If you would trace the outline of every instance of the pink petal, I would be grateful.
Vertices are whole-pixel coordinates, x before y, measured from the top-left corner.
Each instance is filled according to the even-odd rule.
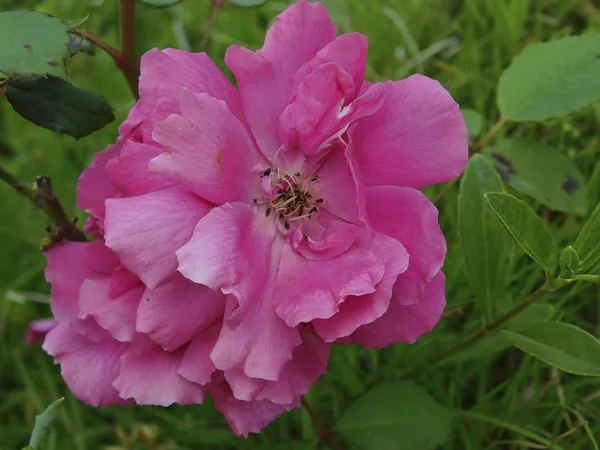
[[[205,286],[193,283],[177,273],[168,281],[156,288],[146,290],[139,304],[136,327],[137,331],[146,333],[165,350],[174,351],[191,340],[198,333],[204,330],[223,318],[225,303],[224,295],[211,290]]]
[[[329,216],[325,213],[321,213],[317,220],[308,221],[295,229],[292,238],[291,243],[295,250],[305,258],[312,260],[327,260],[338,256],[346,252],[352,245],[357,235],[358,227]]]
[[[366,192],[368,211],[374,230],[395,238],[405,246],[410,256],[410,264],[408,270],[399,277],[394,289],[394,297],[404,305],[419,303],[425,288],[441,270],[446,253],[446,241],[438,222],[438,210],[422,192],[413,189],[388,186],[367,188]]]
[[[253,205],[238,203],[227,204],[213,209],[198,222],[191,239],[177,251],[180,272],[191,281],[207,286],[214,290],[220,289],[225,293],[233,293],[242,307],[263,291],[268,280],[276,229],[271,218],[266,218],[260,210]]]
[[[300,407],[300,397],[297,397],[294,401],[287,405],[281,405],[275,404],[267,400],[256,401],[242,401],[235,399],[226,383],[211,385],[210,392],[214,400],[216,409],[222,413],[236,435],[240,435],[247,436],[250,432],[258,433],[270,422],[279,416],[284,412]]]
[[[360,97],[353,101],[355,87],[352,77],[338,65],[334,63],[327,63],[320,66],[305,78],[298,88],[295,99],[282,113],[279,123],[279,132],[284,148],[288,150],[299,150],[308,155],[316,154],[339,141],[352,122],[361,118],[375,113],[383,104],[386,93],[384,85],[379,83],[374,85]]]
[[[183,350],[172,353],[159,349],[155,349],[141,354],[136,354],[131,351],[126,352],[121,359],[121,369],[113,384],[123,399],[133,398],[138,405],[151,405],[168,406],[174,403],[185,404],[203,403],[204,391],[203,387],[185,379],[177,373],[183,354]]]
[[[177,263],[175,251],[189,239],[199,219],[208,212],[210,206],[193,194],[176,188],[172,188],[134,197],[107,200],[106,235],[106,245],[115,251],[119,256],[123,265],[139,277],[148,288],[154,288],[164,281],[176,271]]]
[[[340,146],[323,155],[313,157],[311,163],[319,169],[315,172],[320,177],[315,181],[311,183],[311,189],[314,197],[323,199],[323,203],[318,207],[328,211],[338,217],[357,225],[368,226],[368,220],[366,209],[364,189],[357,163],[354,157],[352,140],[348,146]],[[352,136],[353,128],[348,133]]]
[[[45,273],[47,281],[52,284],[51,306],[54,317],[60,321],[77,317],[79,313],[79,292],[82,284],[86,278],[97,278],[108,277],[117,265],[118,260],[112,251],[105,246],[103,240],[90,243],[70,242],[54,246],[46,252],[48,263]]]
[[[135,325],[138,305],[140,302],[144,290],[143,286],[139,285],[127,291],[121,295],[113,299],[110,296],[110,290],[111,284],[109,279],[86,279],[81,286],[79,307],[80,311],[79,319],[84,319],[91,317],[103,328],[109,332],[114,339],[121,342],[130,342],[135,332]]]
[[[127,141],[124,145],[119,156],[112,158],[106,165],[106,172],[111,182],[123,195],[128,196],[139,195],[168,188],[175,185],[175,181],[163,174],[149,171],[148,166],[150,160],[164,152],[162,148],[151,145],[138,143],[133,141]]]
[[[445,275],[440,271],[437,276],[426,287],[420,302],[415,304],[405,305],[395,296],[393,297],[388,310],[381,318],[372,323],[359,328],[345,343],[358,343],[367,348],[381,348],[401,342],[412,344],[422,335],[432,330],[438,322],[445,307]]]
[[[226,102],[228,107],[236,116],[241,117],[242,113],[238,92],[219,69],[205,53],[192,53],[185,51],[173,49],[158,50],[153,48],[142,57],[141,65],[140,88],[141,105],[151,123],[155,124],[166,119],[169,114],[180,114],[180,93],[183,88],[187,88],[194,93],[204,93]]]
[[[151,170],[165,173],[182,181],[203,198],[218,205],[228,201],[252,200],[250,192],[259,182],[258,174],[269,165],[255,147],[244,126],[229,110],[225,102],[213,98],[205,94],[194,94],[185,89],[181,95],[181,108],[182,116],[172,115],[155,127],[153,136],[156,141],[164,145],[166,152],[151,161],[150,166]]]
[[[61,373],[70,390],[81,400],[93,406],[118,405],[124,405],[128,403],[119,397],[118,393],[112,385],[119,372],[121,355],[126,351],[127,345],[111,340],[95,343],[74,332],[66,322],[58,325],[47,336],[43,346],[44,350],[55,357],[56,362],[61,364]]]
[[[312,59],[304,64],[294,76],[294,92],[306,77],[321,65],[332,62],[337,64],[346,72],[353,77],[354,85],[354,94],[357,94],[363,82],[366,69],[367,59],[368,41],[367,37],[358,33],[350,33],[341,35],[321,49]]]
[[[228,377],[228,371],[224,374],[229,383],[236,398],[241,399],[245,394],[249,394],[251,390],[244,392],[245,382],[249,382],[249,385],[254,391],[249,399],[258,400],[268,400],[274,403],[284,405],[292,403],[298,395],[304,395],[320,376],[326,372],[328,360],[331,348],[331,344],[324,342],[314,334],[304,339],[303,343],[294,349],[292,359],[286,364],[277,381],[266,381],[258,379],[252,379],[238,373],[236,377]],[[257,384],[252,386],[253,382]]]
[[[271,160],[280,146],[278,131],[278,123],[279,117],[294,93],[292,84],[294,76],[301,66],[312,58],[324,47],[335,38],[337,31],[324,5],[303,0],[287,8],[278,18],[266,34],[264,47],[255,53],[239,46],[229,46],[224,60],[236,77],[240,91],[245,116],[258,145],[265,156]]]
[[[139,278],[134,274],[123,266],[119,265],[113,272],[110,281],[110,288],[109,295],[112,300],[132,288],[140,282]]]
[[[33,321],[29,324],[24,340],[26,344],[31,344],[35,342],[39,342],[43,341],[45,337],[53,328],[57,326],[59,322],[52,318],[48,319],[45,319]]]
[[[119,135],[131,141],[149,144],[154,144],[152,140],[152,125],[148,119],[146,112],[143,109],[141,102],[138,101],[130,111],[127,118],[119,127]]]
[[[100,220],[100,228],[104,228],[102,224],[105,212],[105,200],[119,195],[119,188],[113,184],[106,172],[106,166],[111,159],[118,156],[126,141],[126,138],[120,138],[115,144],[108,147],[103,151],[96,153],[91,164],[82,174],[79,179],[77,187],[77,204],[78,208],[85,210]]]
[[[385,267],[384,273],[374,292],[363,295],[355,295],[347,297],[344,303],[340,305],[339,312],[330,318],[324,319],[316,319],[312,323],[319,336],[328,342],[351,334],[362,325],[370,323],[381,317],[388,310],[391,300],[393,287],[400,274],[404,273],[409,265],[409,257],[403,245],[397,240],[379,233],[364,231],[355,245],[360,248],[366,249],[377,257]]]
[[[181,376],[190,381],[202,385],[208,384],[211,381],[212,375],[217,369],[209,356],[214,346],[223,323],[217,323],[212,327],[197,334],[191,341],[184,354],[178,372]]]
[[[467,131],[464,119],[457,105],[449,94],[438,82],[420,75],[414,75],[404,80],[385,83],[388,93],[383,107],[376,113],[359,121],[354,137],[355,151],[366,186],[392,185],[419,188],[456,178],[465,167],[468,157]]]
[[[274,295],[274,309],[290,328],[304,322],[308,323],[315,319],[326,319],[336,315],[347,296],[361,296],[372,293],[376,290],[376,286],[383,278],[385,267],[380,258],[367,249],[354,246],[344,253],[332,259],[326,260],[308,260],[298,253],[290,246],[286,244],[283,248]]]

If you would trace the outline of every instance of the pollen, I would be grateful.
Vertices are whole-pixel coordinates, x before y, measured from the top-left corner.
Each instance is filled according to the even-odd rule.
[[[265,216],[269,217],[272,213],[282,226],[287,230],[291,229],[291,224],[299,220],[306,219],[310,219],[319,212],[317,205],[325,201],[321,198],[313,200],[309,191],[311,182],[318,180],[318,175],[310,175],[306,176],[298,172],[290,173],[283,171],[268,168],[260,174],[265,195],[262,199],[253,199],[253,203],[258,206],[265,206]],[[271,180],[264,180],[267,176]]]

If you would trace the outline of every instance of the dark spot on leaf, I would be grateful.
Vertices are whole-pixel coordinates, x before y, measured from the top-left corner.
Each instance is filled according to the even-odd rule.
[[[496,168],[504,182],[510,181],[511,177],[515,176],[517,173],[511,161],[509,160],[503,155],[499,153],[492,153],[491,156],[500,164]]]
[[[48,62],[47,64],[52,67],[59,67],[59,63],[55,62]]]
[[[599,52],[596,56],[599,60],[600,58],[600,54]]]
[[[578,182],[573,178],[569,175],[568,175],[566,179],[562,185],[561,184],[561,189],[565,191],[568,194],[573,194],[579,187],[579,182]]]
[[[32,48],[33,47],[29,44],[24,44],[23,47],[24,48],[28,50],[31,50]]]

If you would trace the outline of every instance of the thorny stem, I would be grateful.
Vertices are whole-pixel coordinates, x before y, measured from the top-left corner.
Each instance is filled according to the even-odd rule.
[[[220,10],[223,6],[226,0],[213,0],[212,3],[213,5],[210,18],[208,23],[202,40],[199,47],[199,52],[204,52],[208,43],[213,28],[215,24]]]
[[[54,193],[52,189],[50,178],[46,176],[42,176],[38,177],[35,183],[25,183],[18,179],[17,177],[0,166],[0,179],[8,184],[19,193],[28,198],[39,208],[45,212],[48,217],[52,219],[53,225],[48,228],[49,236],[42,242],[42,250],[47,250],[55,243],[62,240],[86,242],[86,237],[67,216],[60,202]]]
[[[333,438],[332,433],[323,423],[319,417],[313,409],[306,398],[302,396],[301,401],[303,406],[311,418],[314,423],[320,431],[320,434],[325,437],[330,444],[337,450],[342,450],[342,448],[337,441]]]
[[[140,74],[140,61],[137,44],[135,20],[135,0],[119,0],[119,7],[120,37],[121,56],[126,65],[124,73],[130,88],[136,100],[139,99],[138,83]]]
[[[401,378],[411,378],[420,373],[423,368],[429,366],[437,364],[451,357],[474,344],[476,342],[484,337],[489,333],[497,329],[513,318],[518,315],[542,297],[545,293],[552,292],[558,288],[547,279],[543,286],[530,295],[515,307],[499,318],[487,324],[483,328],[462,340],[448,349],[434,356],[424,363],[418,364],[409,369],[400,375]]]

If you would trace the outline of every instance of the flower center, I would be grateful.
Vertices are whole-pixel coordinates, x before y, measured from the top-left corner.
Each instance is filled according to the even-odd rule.
[[[265,205],[265,217],[272,215],[288,230],[293,222],[303,219],[309,219],[319,212],[317,205],[323,203],[323,198],[314,199],[309,190],[310,182],[318,180],[318,175],[314,175],[309,177],[304,177],[298,172],[292,174],[269,168],[265,170],[261,176],[261,180],[262,189],[264,194],[262,199],[253,199],[255,205]]]

